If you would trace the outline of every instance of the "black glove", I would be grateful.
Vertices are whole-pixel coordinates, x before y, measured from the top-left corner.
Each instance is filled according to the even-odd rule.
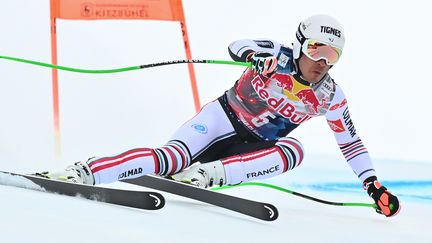
[[[376,210],[378,213],[383,214],[388,217],[396,215],[401,209],[398,198],[394,195],[388,191],[386,187],[382,186],[375,176],[371,176],[364,181],[363,185],[365,190],[367,190],[368,195],[373,199],[378,207]]]
[[[252,64],[252,70],[256,73],[258,73],[264,75],[272,74],[276,69],[277,65],[277,58],[271,54],[269,53],[261,52],[257,52],[255,53],[254,53],[250,56],[248,62],[249,60]]]

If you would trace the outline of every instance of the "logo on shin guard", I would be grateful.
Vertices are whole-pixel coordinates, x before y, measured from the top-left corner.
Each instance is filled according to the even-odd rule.
[[[256,177],[268,175],[280,170],[279,165],[275,165],[277,166],[274,166],[264,170],[256,172],[253,172],[247,173],[247,178],[251,178]]]
[[[140,174],[144,171],[143,170],[142,168],[134,168],[136,169],[132,169],[121,173],[118,178],[120,181],[120,179],[135,175]]]

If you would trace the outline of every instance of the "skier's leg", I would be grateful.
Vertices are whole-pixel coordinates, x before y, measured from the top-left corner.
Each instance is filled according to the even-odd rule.
[[[195,164],[186,170],[173,176],[174,179],[181,181],[190,183],[202,187],[228,184],[233,185],[248,181],[264,179],[281,174],[300,165],[303,159],[303,148],[300,142],[293,138],[285,137],[273,142],[274,146],[268,147],[268,142],[262,142],[263,149],[259,149],[253,152],[244,153],[208,163],[200,164]],[[255,143],[254,147],[259,147]]]
[[[193,158],[199,155],[217,142],[235,136],[235,131],[217,100],[204,106],[200,112],[194,117],[182,125],[174,134],[169,142],[164,146],[157,148],[136,148],[114,156],[94,158],[85,163],[81,162],[76,163],[61,171],[53,173],[46,174],[47,177],[55,179],[66,180],[79,183],[90,184],[94,184],[109,183],[124,179],[137,177],[149,174],[169,175],[177,173],[190,165]]]

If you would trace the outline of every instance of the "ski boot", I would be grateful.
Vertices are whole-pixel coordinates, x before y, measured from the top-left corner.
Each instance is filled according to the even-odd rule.
[[[177,181],[186,183],[197,186],[203,188],[211,187],[216,185],[221,186],[226,184],[226,178],[224,166],[220,160],[215,161],[207,163],[200,164],[202,163],[195,163],[191,166],[183,171],[171,176],[171,178]]]
[[[79,162],[77,162],[67,167],[63,170],[62,170],[55,172],[48,172],[36,173],[35,175],[50,179],[81,184],[92,185],[94,185],[94,178],[93,173],[92,173],[90,168],[87,163]]]

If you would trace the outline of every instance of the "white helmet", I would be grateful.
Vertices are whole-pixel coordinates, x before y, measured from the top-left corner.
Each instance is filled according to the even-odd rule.
[[[308,39],[312,39],[339,49],[342,51],[344,46],[345,40],[345,35],[341,25],[336,19],[330,16],[326,15],[318,14],[320,15],[314,15],[308,18],[301,22],[296,33],[296,38],[293,45],[293,56],[296,61],[301,55],[301,51],[303,43]]]

